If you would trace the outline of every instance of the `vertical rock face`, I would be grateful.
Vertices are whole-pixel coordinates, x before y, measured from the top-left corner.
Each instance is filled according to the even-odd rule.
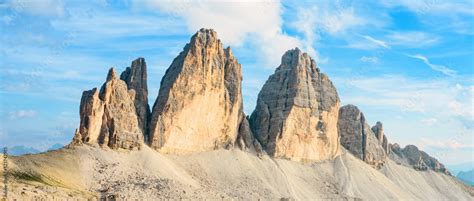
[[[385,162],[386,158],[386,153],[383,148],[382,144],[367,123],[363,114],[356,106],[352,105],[347,105],[342,107],[341,108],[339,114],[338,128],[341,139],[340,139],[342,146],[343,146],[354,155],[360,159],[373,166],[378,168]],[[383,132],[378,134],[383,136]]]
[[[372,128],[373,133],[377,136],[376,137],[381,144],[382,144],[382,147],[387,155],[389,152],[388,141],[386,135],[384,133],[383,125],[379,120]]]
[[[383,127],[382,123],[378,121],[378,122],[375,123],[377,124],[373,126],[372,129],[373,132],[376,136],[379,142],[383,142],[384,134]]]
[[[240,122],[238,134],[235,144],[237,144],[240,149],[243,150],[250,150],[253,148],[257,155],[260,156],[264,153],[261,146],[257,139],[256,140],[250,128],[248,117],[243,114],[242,112],[242,118]]]
[[[134,104],[138,118],[138,123],[141,130],[145,135],[145,141],[148,141],[148,135],[146,135],[148,132],[148,122],[150,114],[150,110],[148,102],[147,72],[146,65],[144,58],[138,58],[132,62],[131,67],[127,67],[125,71],[121,74],[120,78],[125,81],[129,90],[133,89],[135,92]]]
[[[390,145],[391,153],[390,158],[398,163],[410,166],[417,170],[421,170],[422,171],[430,169],[434,171],[441,172],[448,175],[451,175],[449,171],[445,167],[444,165],[439,162],[436,158],[432,157],[425,152],[420,150],[414,145],[408,145],[402,149],[399,145],[395,143]]]
[[[98,143],[100,132],[101,134],[102,122],[102,118],[104,111],[104,103],[100,100],[99,96],[99,92],[96,87],[94,89],[83,92],[80,105],[80,123],[79,132],[81,135],[82,142],[91,144]]]
[[[163,152],[185,153],[212,150],[221,147],[231,147],[236,140],[242,116],[241,75],[241,67],[232,54],[230,48],[224,49],[214,30],[201,29],[192,38],[190,42],[174,60],[162,79],[158,97],[153,107],[149,126],[150,138],[150,146]]]
[[[337,131],[337,127],[338,113],[340,102],[336,89],[326,75],[322,74],[314,61],[305,53],[296,48],[288,51],[283,55],[281,64],[269,78],[264,85],[258,96],[257,106],[249,119],[252,131],[258,140],[269,155],[276,157],[288,158],[294,160],[312,160],[317,161],[331,159],[339,154],[339,137]]]
[[[98,144],[102,146],[107,146],[113,149],[132,149],[139,148],[143,143],[143,134],[140,129],[138,124],[138,120],[134,104],[135,94],[135,90],[128,90],[125,82],[119,79],[113,68],[109,72],[106,81],[99,92],[96,88],[88,91],[84,91],[81,101],[80,110],[80,126],[74,137],[72,144],[75,145],[84,143],[89,144]]]

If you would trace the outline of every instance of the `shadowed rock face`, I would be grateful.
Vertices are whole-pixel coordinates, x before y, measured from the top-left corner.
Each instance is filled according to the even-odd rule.
[[[376,134],[373,133],[373,129],[371,129],[365,119],[364,115],[356,106],[352,105],[346,105],[341,108],[339,114],[338,128],[341,139],[340,139],[342,146],[354,155],[374,167],[378,168],[385,163],[386,159],[386,153],[382,146],[382,142],[378,139]],[[380,123],[379,128],[375,130],[379,131],[379,136],[384,135]]]
[[[148,102],[147,74],[146,64],[144,58],[138,58],[132,62],[131,67],[127,67],[125,71],[120,76],[121,80],[125,81],[129,90],[133,89],[135,92],[135,96],[134,103],[137,114],[139,126],[141,130],[145,135],[145,141],[148,141],[148,123],[150,115],[151,114]]]
[[[420,170],[426,170],[431,169],[431,170],[444,173],[448,175],[451,175],[449,171],[445,167],[444,165],[439,162],[436,158],[432,157],[425,152],[420,150],[414,145],[407,145],[403,149],[396,143],[390,145],[391,152],[390,158],[398,163],[406,165],[411,166],[415,169]]]
[[[386,154],[388,154],[390,150],[389,151],[388,141],[386,135],[384,133],[383,125],[382,123],[378,121],[372,128],[373,133],[375,134],[379,142],[381,143],[384,150]]]
[[[98,144],[102,146],[107,146],[113,149],[131,149],[140,148],[143,143],[143,134],[139,127],[134,103],[135,95],[135,90],[128,90],[126,83],[119,79],[113,68],[109,70],[106,81],[99,92],[96,88],[88,91],[84,91],[81,99],[80,112],[80,126],[78,131],[76,131],[72,144],[75,145],[86,143],[87,144]]]
[[[313,160],[317,161],[322,160],[331,159],[339,154],[339,143],[337,131],[337,125],[338,113],[340,101],[335,88],[326,75],[322,74],[314,61],[305,53],[296,48],[288,51],[283,55],[281,64],[269,78],[264,85],[258,96],[257,106],[249,119],[252,131],[258,140],[269,155],[276,157],[289,158],[293,160]]]
[[[224,49],[215,31],[207,29],[201,29],[191,39],[190,43],[185,46],[183,50],[174,60],[166,72],[161,82],[159,95],[153,107],[149,126],[150,140],[150,146],[163,152],[182,153],[205,151],[223,147],[231,147],[236,139],[242,118],[241,67],[232,54],[230,48]]]

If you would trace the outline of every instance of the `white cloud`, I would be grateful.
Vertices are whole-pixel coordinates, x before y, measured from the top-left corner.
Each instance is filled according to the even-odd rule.
[[[188,32],[193,33],[201,28],[212,28],[218,32],[219,36],[225,44],[233,46],[241,46],[246,42],[250,42],[262,56],[261,56],[268,66],[274,67],[279,64],[279,59],[286,50],[298,47],[309,53],[316,61],[321,63],[325,61],[314,48],[315,43],[319,41],[319,34],[316,32],[324,32],[333,35],[344,32],[353,27],[366,24],[366,20],[356,15],[353,7],[344,7],[327,2],[320,2],[318,5],[307,8],[300,5],[295,5],[297,11],[295,22],[289,24],[304,36],[300,38],[296,36],[291,36],[283,32],[282,6],[280,1],[256,0],[234,1],[218,1],[212,0],[190,1],[149,0],[139,3],[152,8],[157,9],[174,17],[183,19],[187,25]]]
[[[9,118],[12,120],[18,119],[25,118],[33,117],[37,115],[37,112],[33,110],[17,110],[19,111],[14,111],[9,113]]]
[[[406,47],[415,48],[430,46],[438,43],[439,41],[439,37],[426,33],[413,31],[415,32],[398,32],[392,33],[386,36],[387,39],[389,44],[393,46],[393,45],[397,45]]]
[[[433,139],[421,138],[420,141],[420,147],[421,149],[425,149],[429,147],[431,148],[444,149],[466,149],[464,148],[470,149],[474,149],[474,145],[471,143],[467,142],[460,142],[459,140],[453,139],[447,139],[449,140],[443,139],[444,140],[438,139]]]
[[[451,83],[450,81],[441,79],[433,80],[416,80],[403,77],[386,75],[387,76],[373,77],[333,78],[338,87],[348,88],[350,93],[340,94],[345,97],[342,100],[346,103],[361,104],[373,107],[396,107],[402,111],[413,112],[427,115],[440,121],[443,119],[463,118],[469,120],[474,120],[473,102],[472,97],[474,96],[471,86],[463,86],[458,83]],[[457,79],[462,80],[462,78]]]
[[[412,58],[413,58],[421,60],[433,70],[439,72],[440,72],[445,75],[453,77],[456,76],[456,71],[453,70],[447,67],[442,65],[432,64],[428,59],[428,58],[422,55],[418,54],[414,55],[406,55],[408,56]]]
[[[313,34],[318,31],[322,31],[326,32],[330,34],[336,34],[347,30],[353,27],[367,24],[366,20],[356,14],[353,7],[343,7],[339,6],[321,5],[324,3],[320,3],[319,5],[308,8],[300,8],[298,11],[298,19],[293,26],[298,30],[308,35]]]
[[[33,15],[52,17],[57,16],[64,16],[65,14],[64,2],[61,0],[12,0],[9,4],[10,8],[15,12],[32,14]]]
[[[388,44],[384,41],[376,39],[370,36],[365,35],[362,37],[369,41],[377,45],[378,46],[382,47],[387,49],[390,48]]]
[[[247,40],[255,44],[259,52],[264,54],[262,57],[269,66],[276,67],[279,63],[279,59],[284,52],[295,47],[299,47],[306,51],[309,50],[304,47],[299,39],[286,34],[282,32],[281,6],[280,1],[268,1],[264,0],[246,1],[215,1],[211,0],[193,1],[148,0],[144,2],[146,6],[154,8],[175,17],[184,19],[188,29],[188,32],[193,33],[202,28],[211,28],[215,30],[226,45],[237,46],[241,46]]]
[[[311,47],[321,39],[320,33],[327,33],[331,35],[337,35],[345,32],[351,28],[367,24],[368,22],[363,18],[357,15],[356,14],[353,7],[343,7],[339,5],[333,5],[332,2],[318,2],[317,5],[308,8],[306,7],[301,7],[297,9],[296,21],[291,24],[293,28],[304,35],[303,45],[312,56],[319,57],[318,53]],[[323,60],[320,57],[319,60]]]
[[[426,119],[421,119],[421,123],[422,123],[429,126],[434,125],[436,122],[437,124],[437,119],[435,118],[424,118]]]
[[[388,43],[382,40],[373,38],[373,37],[366,35],[360,35],[361,39],[362,38],[366,40],[360,40],[359,38],[355,39],[353,38],[349,38],[348,43],[349,43],[347,47],[350,48],[366,50],[371,50],[383,48],[386,49],[390,49],[390,47]]]
[[[359,60],[363,62],[370,63],[378,63],[378,61],[379,61],[377,57],[362,56]]]

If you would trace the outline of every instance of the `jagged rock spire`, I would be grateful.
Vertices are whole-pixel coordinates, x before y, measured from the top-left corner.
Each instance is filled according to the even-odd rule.
[[[143,143],[143,134],[138,124],[138,119],[134,104],[135,94],[134,90],[128,90],[127,84],[122,80],[119,79],[115,70],[111,68],[108,73],[106,81],[102,86],[100,92],[95,88],[88,91],[84,91],[81,99],[80,110],[80,127],[76,132],[73,140],[72,145],[76,145],[85,144],[105,146],[115,149],[133,149],[140,148]]]
[[[131,67],[127,67],[120,77],[124,81],[125,81],[129,90],[134,90],[135,92],[134,104],[137,113],[139,126],[142,132],[145,136],[145,141],[148,141],[148,124],[149,118],[151,114],[148,102],[147,72],[147,68],[146,63],[144,58],[138,58],[132,62]]]

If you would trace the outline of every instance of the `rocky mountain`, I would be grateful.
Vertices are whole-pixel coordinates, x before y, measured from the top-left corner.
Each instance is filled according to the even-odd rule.
[[[135,97],[136,93],[134,89],[129,89],[126,82],[120,79],[112,67],[108,73],[106,81],[102,86],[100,91],[95,88],[88,91],[84,91],[81,99],[80,110],[80,126],[75,135],[71,145],[79,145],[84,143],[93,145],[97,144],[101,146],[107,146],[113,149],[133,149],[140,148],[144,141],[144,136],[139,124],[138,117],[135,107]]]
[[[12,168],[8,172],[13,178],[12,198],[22,200],[78,199],[123,200],[170,199],[210,200],[312,200],[317,199],[340,200],[473,200],[474,189],[464,185],[454,178],[439,161],[411,144],[402,149],[397,143],[389,144],[383,125],[380,121],[371,127],[360,109],[353,105],[340,106],[340,100],[336,88],[327,76],[321,72],[312,58],[297,48],[288,51],[281,57],[281,63],[265,83],[259,93],[256,107],[250,116],[244,115],[241,89],[242,75],[240,65],[229,47],[224,48],[215,31],[208,29],[200,29],[170,65],[160,83],[159,93],[151,111],[148,104],[147,66],[143,58],[137,59],[119,75],[111,68],[102,87],[83,92],[80,105],[80,124],[70,145],[63,149],[33,155],[5,158]]]
[[[240,66],[229,47],[224,49],[215,31],[207,29],[200,29],[191,39],[180,54],[175,58],[165,74],[160,84],[159,94],[153,107],[149,127],[150,139],[149,143],[151,147],[166,153],[187,153],[205,151],[221,148],[228,148],[233,147],[242,123],[242,136],[251,137],[250,133],[245,130],[246,120],[243,111],[241,88],[242,75]],[[243,141],[249,145],[253,143]]]
[[[339,112],[338,129],[342,146],[353,154],[353,155],[374,167],[379,168],[386,162],[387,154],[383,146],[383,140],[387,141],[385,136],[383,134],[383,128],[381,123],[379,122],[371,129],[367,122],[363,113],[355,105],[346,105],[341,107]],[[373,130],[377,131],[374,134]]]
[[[292,160],[309,160],[320,161],[334,158],[338,155],[340,150],[339,139],[337,131],[337,125],[338,113],[340,101],[335,87],[326,75],[321,73],[314,60],[307,54],[297,48],[292,50],[287,51],[282,57],[280,65],[268,79],[259,93],[256,107],[249,120],[253,132],[267,153],[271,156],[281,158],[288,158]]]
[[[425,152],[420,150],[414,145],[406,145],[403,149],[396,143],[390,145],[391,154],[389,155],[391,159],[397,162],[397,163],[413,167],[414,169],[419,170],[425,171],[429,169],[435,171],[450,175],[450,173],[443,164],[439,162],[436,158],[432,157]]]

